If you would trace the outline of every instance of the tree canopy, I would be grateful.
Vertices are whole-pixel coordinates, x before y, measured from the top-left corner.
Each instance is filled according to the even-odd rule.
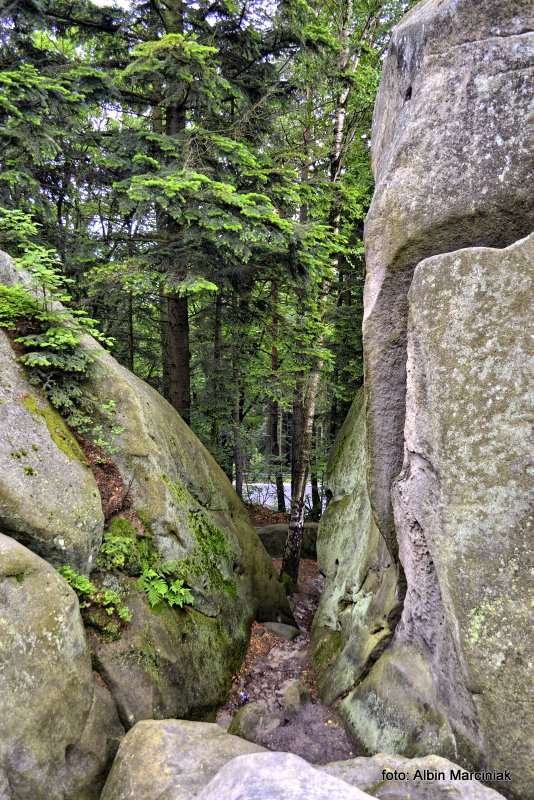
[[[117,358],[167,397],[217,458],[243,497],[254,481],[277,486],[278,510],[285,510],[284,482],[292,480],[292,527],[300,529],[310,480],[316,517],[322,509],[321,479],[326,453],[363,378],[361,327],[364,268],[362,234],[373,186],[369,150],[372,110],[390,30],[410,4],[407,0],[133,0],[116,5],[77,0],[13,0],[4,6],[0,51],[0,246],[17,256],[29,252],[34,262],[50,259],[68,283],[74,306],[96,320]],[[284,568],[293,577],[289,548]]]

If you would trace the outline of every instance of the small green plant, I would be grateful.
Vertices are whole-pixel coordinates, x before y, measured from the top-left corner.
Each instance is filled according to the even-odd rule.
[[[179,566],[179,562],[173,561],[161,562],[158,566],[144,569],[138,581],[138,586],[146,593],[149,604],[153,609],[164,603],[172,607],[176,606],[180,607],[193,604],[194,599],[191,590],[185,586],[183,580],[176,576]]]
[[[90,353],[82,347],[81,338],[86,332],[108,346],[113,342],[100,332],[97,321],[87,316],[85,311],[72,309],[60,305],[71,301],[67,288],[71,280],[62,275],[58,258],[55,252],[35,242],[39,227],[28,214],[18,210],[13,211],[0,208],[0,233],[16,253],[15,262],[32,276],[32,285],[28,287],[19,285],[11,286],[0,285],[0,327],[9,330],[22,352],[18,359],[26,366],[31,384],[41,386],[48,399],[66,420],[70,427],[89,434],[97,408],[97,402],[82,391],[82,385],[87,376],[93,359]]]
[[[97,565],[104,570],[121,570],[129,575],[138,576],[145,570],[157,564],[159,559],[157,552],[153,548],[150,536],[140,536],[132,523],[124,517],[115,517],[110,523],[103,536],[103,540],[97,558]]]
[[[66,564],[58,570],[78,596],[81,609],[88,609],[92,607],[96,607],[104,610],[105,614],[109,617],[117,616],[122,622],[129,622],[132,618],[131,610],[123,603],[119,593],[111,589],[98,587],[88,578],[78,573]]]
[[[164,603],[172,607],[193,604],[194,599],[190,589],[185,585],[184,562],[174,561],[162,561],[160,556],[153,546],[150,535],[140,536],[133,524],[125,517],[114,517],[104,535],[97,559],[97,565],[103,570],[119,570],[130,575],[139,575],[137,585],[146,594],[149,605],[154,609]]]

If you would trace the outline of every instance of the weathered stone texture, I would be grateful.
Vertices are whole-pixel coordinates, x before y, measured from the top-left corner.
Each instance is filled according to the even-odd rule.
[[[334,505],[327,513],[317,546],[328,584],[316,624],[328,632],[325,664],[321,687],[335,686],[335,697],[345,690],[340,707],[356,740],[370,752],[401,753],[410,757],[435,753],[473,768],[512,769],[513,781],[498,786],[509,797],[532,800],[534,781],[531,743],[534,739],[533,651],[532,644],[534,569],[532,554],[532,339],[528,339],[532,305],[533,243],[534,211],[531,194],[534,154],[532,111],[534,52],[534,9],[528,0],[491,1],[430,0],[417,4],[394,31],[375,112],[372,153],[377,187],[366,226],[367,268],[364,327],[366,417],[369,496],[373,515],[351,516]],[[401,619],[381,656],[363,670],[359,653],[370,632],[353,624],[361,615],[361,590],[353,592],[376,549],[371,516],[399,566],[399,582],[406,581]],[[364,472],[364,447],[352,466]],[[339,678],[343,652],[352,654]],[[332,543],[337,565],[323,549]],[[383,582],[371,597],[376,609]]]
[[[259,746],[224,732],[218,725],[174,720],[139,722],[123,740],[100,800],[236,800],[363,800],[372,797],[399,800],[498,800],[501,795],[471,779],[452,780],[450,772],[458,772],[458,765],[434,756],[412,760],[383,754],[370,758],[357,758],[313,768],[306,760],[288,753],[265,751]],[[406,779],[383,780],[382,769],[405,771]],[[446,777],[433,780],[420,779],[417,770],[437,775],[442,772]]]
[[[101,800],[192,800],[226,763],[240,755],[263,752],[263,748],[236,736],[228,735],[218,724],[203,723],[168,719],[170,720],[139,722],[127,735],[122,743],[102,794]]]
[[[534,11],[530,0],[438,0],[418,3],[395,30],[384,69],[373,125],[373,162],[377,187],[366,225],[367,275],[365,293],[364,341],[370,460],[370,497],[376,521],[394,554],[397,548],[390,497],[391,483],[401,469],[405,398],[407,294],[415,264],[429,256],[468,246],[505,247],[529,233],[534,225],[534,207],[531,194],[531,179],[534,169],[534,138],[532,120],[534,49]]]
[[[437,700],[446,707],[448,717],[478,737],[485,762],[495,769],[513,768],[515,794],[522,798],[533,797],[534,768],[531,745],[534,740],[534,641],[529,634],[534,624],[534,554],[531,541],[534,530],[534,497],[531,492],[534,469],[534,366],[532,304],[534,296],[534,234],[504,250],[472,248],[428,259],[417,266],[410,294],[408,346],[408,382],[404,466],[393,490],[395,517],[408,590],[394,641],[416,647],[430,664]]]
[[[84,391],[100,402],[94,410],[95,424],[101,424],[101,435],[113,445],[113,459],[128,490],[129,502],[162,559],[181,561],[194,599],[193,607],[153,612],[133,581],[122,581],[135,617],[120,641],[101,640],[94,644],[96,662],[107,679],[126,727],[149,717],[206,715],[225,699],[232,677],[244,653],[251,620],[293,621],[286,595],[272,564],[228,478],[172,406],[158,392],[123,367],[90,336],[83,336],[82,345],[93,357]],[[1,378],[0,399],[6,398],[7,414],[1,417],[0,430],[4,435],[0,452],[0,520],[8,531],[56,565],[68,562],[82,572],[89,571],[102,536],[103,520],[99,491],[76,440],[49,403],[31,388],[5,334],[0,331]],[[8,286],[19,282],[31,288],[28,274],[19,271],[9,257],[0,254],[0,280]],[[116,407],[112,417],[105,408]]]
[[[104,521],[100,497],[96,483],[77,442],[61,418],[29,383],[5,332],[0,330],[0,528],[55,565],[69,564],[79,571],[86,573],[94,566],[95,555],[101,541]]]
[[[52,567],[13,539],[0,534],[0,789],[4,800],[96,800],[123,731],[108,692],[94,684],[90,658],[75,594]]]
[[[390,641],[399,614],[402,597],[398,589],[397,568],[380,535],[372,515],[367,488],[367,463],[365,443],[365,410],[364,395],[360,390],[341,429],[329,459],[325,484],[332,496],[320,524],[318,539],[318,563],[325,576],[325,586],[314,622],[312,639],[314,660],[318,674],[321,693],[327,702],[332,702],[350,690]]]

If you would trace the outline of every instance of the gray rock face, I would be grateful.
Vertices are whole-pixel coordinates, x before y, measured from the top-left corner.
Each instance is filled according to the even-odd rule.
[[[300,632],[299,629],[291,625],[275,622],[266,622],[265,627],[267,630],[279,637],[286,640],[291,641],[298,636]]]
[[[66,583],[52,567],[14,540],[0,533],[0,788],[4,800],[96,800],[123,731],[108,692],[102,688],[95,689],[90,659],[76,597]]]
[[[376,521],[394,555],[397,549],[390,495],[392,482],[402,467],[405,406],[407,297],[415,265],[425,257],[469,246],[505,247],[531,232],[534,220],[530,181],[534,164],[534,150],[529,119],[532,96],[532,61],[534,57],[534,13],[531,0],[444,0],[427,0],[416,5],[395,30],[385,64],[373,125],[373,155],[376,189],[366,226],[367,276],[365,294],[364,340],[370,461],[370,495]]]
[[[473,780],[451,777],[460,769],[457,765],[436,756],[410,760],[398,756],[378,755],[373,758],[357,758],[314,768],[302,758],[283,752],[271,752],[225,732],[218,725],[174,720],[139,722],[127,735],[122,743],[100,800],[225,800],[362,800],[371,796],[393,800],[438,800],[442,797],[457,800],[497,800],[502,796]],[[383,779],[383,769],[405,771],[406,778]],[[416,770],[426,771],[426,778],[421,779]]]
[[[417,756],[435,753],[470,767],[512,771],[512,783],[494,783],[508,797],[533,800],[534,777],[530,746],[534,736],[533,651],[528,635],[533,623],[532,503],[529,494],[533,386],[528,336],[532,301],[533,245],[528,237],[534,225],[534,206],[530,198],[534,159],[531,119],[534,47],[534,7],[526,0],[505,1],[431,0],[417,4],[394,31],[375,112],[373,154],[377,188],[366,226],[367,270],[364,329],[367,434],[359,427],[368,453],[355,459],[361,476],[367,468],[372,516],[392,558],[399,563],[402,614],[396,627],[394,618],[384,652],[361,658],[370,630],[362,610],[362,572],[377,551],[365,513],[351,516],[334,506],[321,529],[318,548],[328,581],[316,624],[315,664],[325,672],[319,684],[325,696],[332,684],[354,738],[369,751]],[[383,613],[383,580],[377,580],[366,603]],[[365,509],[364,492],[358,508]]]
[[[322,768],[328,773],[358,788],[374,797],[390,800],[438,800],[442,798],[449,800],[497,800],[503,796],[482,784],[477,780],[468,778],[462,779],[457,777],[462,771],[457,765],[445,759],[432,755],[423,758],[409,759],[381,753],[371,758],[359,758],[330,764]],[[384,780],[384,770],[394,776]]]
[[[132,621],[124,628],[120,638],[112,641],[91,635],[95,666],[113,695],[121,719],[127,730],[141,720],[179,718],[186,716],[205,719],[226,698],[230,676],[239,668],[248,637],[246,619],[229,601],[222,609],[222,618],[208,616],[190,607],[179,610],[163,606],[155,612],[147,605],[145,595],[137,590],[133,584],[125,600],[132,612]]]
[[[534,529],[534,501],[531,490],[534,463],[532,443],[534,384],[532,350],[532,299],[534,295],[534,235],[504,250],[472,248],[428,259],[417,266],[409,298],[408,381],[404,466],[393,491],[396,524],[408,589],[393,648],[416,648],[429,664],[436,706],[445,709],[451,726],[460,730],[481,749],[485,763],[498,770],[512,768],[514,776],[513,790],[521,799],[533,796],[534,767],[531,746],[534,736],[534,641],[526,633],[534,624],[532,600],[534,565],[531,536]]]
[[[322,696],[330,704],[351,689],[361,676],[367,673],[371,664],[390,641],[401,608],[396,566],[379,532],[372,515],[367,488],[366,428],[364,395],[360,390],[341,429],[329,459],[325,483],[333,496],[321,520],[318,538],[318,563],[326,578],[325,587],[314,621],[312,635],[313,656]]]
[[[534,520],[530,487],[532,468],[532,358],[529,353],[533,288],[534,239],[533,235],[503,250],[470,248],[427,259],[417,266],[409,297],[407,412],[403,468],[392,489],[396,528],[407,586],[402,616],[391,645],[370,673],[341,704],[354,733],[369,749],[413,754],[435,752],[474,767],[486,764],[499,771],[512,769],[513,784],[495,784],[512,797],[531,798],[534,775],[530,747],[534,734],[534,646],[524,631],[531,630],[534,618],[531,602],[534,564],[530,538]]]
[[[193,722],[177,720],[139,722],[127,735],[121,745],[100,800],[192,800],[213,777],[224,764],[240,755],[263,752],[263,748],[227,733],[216,724]]]
[[[61,418],[28,382],[4,331],[0,332],[0,528],[55,565],[68,564],[86,574],[90,569],[101,541],[104,521],[98,488],[81,449]]]
[[[352,800],[368,800],[369,796],[346,783],[328,774],[323,774],[299,757],[285,753],[263,753],[236,758],[221,769],[216,776],[197,796],[197,800],[276,800]]]
[[[105,674],[126,726],[145,718],[207,714],[224,701],[234,673],[245,651],[251,619],[293,621],[287,598],[267,553],[249,522],[247,514],[225,474],[171,405],[156,391],[123,367],[92,338],[84,335],[81,343],[93,359],[84,387],[88,394],[116,410],[112,419],[98,407],[94,412],[95,422],[102,425],[101,436],[113,444],[113,458],[129,492],[132,508],[163,560],[179,560],[194,597],[194,608],[154,613],[132,587],[131,603],[135,613],[134,621],[120,642],[100,641],[95,646],[98,666]],[[0,333],[6,356],[0,367],[1,390],[10,401],[0,423],[2,442],[0,485],[0,520],[8,531],[57,565],[67,561],[80,571],[88,571],[102,537],[103,519],[98,488],[75,440],[53,409],[30,388],[4,334]],[[29,285],[29,276],[18,271],[10,258],[0,256],[0,282]]]
[[[245,651],[250,623],[254,618],[291,620],[287,599],[271,562],[226,476],[175,410],[157,392],[120,365],[94,342],[90,342],[95,359],[90,378],[90,390],[97,396],[115,400],[117,409],[114,422],[125,430],[116,438],[114,459],[131,494],[133,506],[152,537],[152,542],[163,558],[181,561],[188,566],[187,583],[193,588],[194,608],[155,614],[140,597],[131,597],[135,620],[121,642],[101,642],[97,647],[98,663],[110,686],[127,726],[141,719],[206,715],[223,702]]]
[[[151,531],[157,548],[165,559],[188,560],[192,565],[189,583],[195,589],[196,607],[211,617],[217,616],[229,598],[248,622],[254,615],[261,620],[285,619],[291,622],[291,615],[285,594],[271,561],[249,521],[247,513],[223,471],[171,405],[155,390],[119,364],[93,340],[87,337],[87,347],[91,348],[95,361],[90,374],[89,389],[96,395],[116,402],[116,413],[113,423],[124,428],[123,433],[114,440],[114,459],[132,496],[134,506]],[[200,562],[206,565],[204,569],[197,568]]]

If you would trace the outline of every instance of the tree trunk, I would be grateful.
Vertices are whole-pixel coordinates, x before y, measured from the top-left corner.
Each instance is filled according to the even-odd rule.
[[[186,423],[190,424],[190,362],[188,305],[187,298],[174,294],[165,295],[167,314],[167,330],[164,357],[167,380],[167,399],[180,414]]]
[[[163,384],[164,395],[189,425],[190,421],[191,404],[190,383],[190,353],[188,297],[172,291],[168,284],[164,289],[162,302],[163,310],[160,327],[165,326],[161,336]],[[166,231],[168,254],[168,262],[165,269],[169,284],[185,278],[187,273],[187,263],[177,263],[178,258],[177,251],[182,238],[182,228],[170,213],[161,215],[161,228]],[[186,109],[184,103],[174,100],[165,105],[164,132],[171,137],[179,137],[186,128]],[[163,4],[159,14],[164,21],[166,33],[184,33],[184,7],[182,1],[171,5]],[[175,99],[183,92],[183,88],[178,82],[171,92],[166,93]],[[156,124],[163,125],[163,120],[155,119]]]
[[[301,396],[298,405],[302,423],[300,427],[298,447],[294,448],[293,481],[291,514],[288,535],[285,546],[281,571],[282,579],[290,590],[297,586],[304,526],[304,510],[306,483],[312,446],[313,426],[321,367],[320,361],[316,358],[306,380],[300,380]]]
[[[276,478],[277,500],[277,509],[279,513],[286,513],[286,506],[284,484],[282,464],[283,455],[282,448],[282,411],[277,403],[276,412],[276,428],[275,435],[276,449],[274,455],[277,459],[276,466]]]
[[[133,373],[134,369],[135,341],[134,336],[133,311],[133,302],[131,292],[128,295],[128,302],[127,306],[128,312],[128,367]]]
[[[313,454],[319,452],[318,431],[316,423],[313,424],[312,440],[314,453],[311,454],[310,462],[311,464],[310,475],[312,506],[310,514],[310,518],[317,523],[320,520],[322,512],[322,504],[321,495],[319,489],[317,469],[317,461]]]
[[[233,399],[233,411],[232,415],[233,425],[233,442],[235,477],[235,490],[240,499],[243,499],[243,458],[241,438],[241,432],[242,410],[243,406],[241,384],[240,345],[240,337],[237,331],[233,338],[232,359],[232,383],[234,392]],[[239,298],[236,291],[234,291],[232,301],[234,319],[239,326]]]
[[[220,444],[220,419],[218,409],[218,403],[220,402],[221,380],[222,331],[222,291],[218,291],[216,295],[214,313],[213,346],[213,370],[211,386],[212,386],[211,395],[209,399],[211,419],[210,440],[212,452],[218,455]]]
[[[321,519],[322,506],[321,497],[319,489],[317,472],[315,468],[312,468],[310,477],[312,498],[312,507],[310,515],[311,520],[317,522]]]
[[[275,399],[271,399],[269,406],[269,433],[268,452],[269,466],[274,469],[277,494],[277,506],[278,512],[285,513],[286,509],[283,481],[282,459],[281,410],[279,404]],[[278,288],[274,280],[271,287],[272,316],[271,331],[272,340],[271,355],[271,372],[274,383],[276,381],[279,365],[277,344],[278,336]]]

